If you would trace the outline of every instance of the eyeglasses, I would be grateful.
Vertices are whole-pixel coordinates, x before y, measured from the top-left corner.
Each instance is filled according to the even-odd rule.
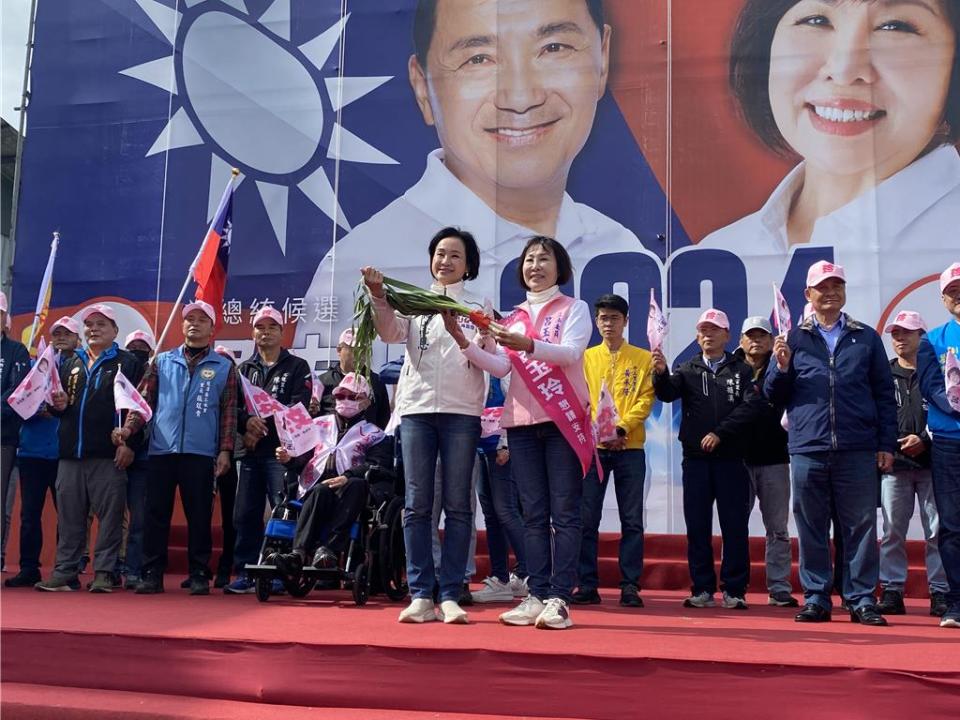
[[[348,392],[339,392],[334,394],[335,399],[342,400],[357,400],[360,398],[356,394]]]

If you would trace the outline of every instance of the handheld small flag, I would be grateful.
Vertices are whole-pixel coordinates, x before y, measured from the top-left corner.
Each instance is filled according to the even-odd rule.
[[[960,412],[960,362],[951,347],[947,352],[944,371],[945,377],[945,389],[948,402],[951,408],[955,411]]]
[[[668,333],[668,324],[655,298],[655,294],[653,288],[651,288],[650,297],[650,302],[647,327],[647,334],[650,350],[662,348],[663,342]]]
[[[53,347],[49,345],[18,386],[7,398],[7,402],[14,411],[22,418],[26,420],[34,416],[45,402],[52,402],[52,394],[57,391],[62,390],[57,363]]]
[[[115,406],[117,411],[124,410],[134,411],[140,414],[146,423],[151,420],[153,412],[150,406],[122,371],[118,370],[113,384]]]
[[[274,398],[266,391],[254,385],[243,375],[239,373],[246,408],[249,414],[262,418],[267,418],[277,413],[283,412],[287,408]]]
[[[786,335],[792,328],[792,317],[786,300],[775,283],[773,283],[774,299],[774,319],[778,335]]]

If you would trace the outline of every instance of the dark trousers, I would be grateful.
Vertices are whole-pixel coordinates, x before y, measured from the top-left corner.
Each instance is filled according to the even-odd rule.
[[[628,449],[617,452],[600,450],[599,456],[604,476],[600,479],[595,462],[583,482],[583,494],[582,515],[583,528],[579,564],[579,585],[582,590],[595,590],[599,586],[598,563],[598,539],[604,499],[611,473],[613,473],[621,530],[619,550],[620,587],[631,585],[639,588],[643,569],[644,536],[643,515],[644,485],[646,465],[644,449]]]
[[[366,480],[355,477],[348,479],[346,484],[337,490],[333,490],[319,482],[306,494],[298,519],[293,545],[294,550],[300,552],[308,561],[320,543],[336,554],[347,551],[349,544],[351,527],[360,515],[366,501],[368,489]]]
[[[529,592],[539,599],[558,598],[569,602],[577,580],[577,569],[582,531],[581,510],[583,476],[579,458],[553,422],[509,429],[509,437],[513,472],[517,481],[526,532],[526,549]]]
[[[947,599],[952,612],[960,611],[960,439],[942,438],[934,438],[932,450],[932,475],[935,498],[939,515],[939,552],[945,571],[949,588]]]
[[[284,495],[286,490],[284,483],[285,469],[274,457],[248,455],[241,459],[234,511],[234,524],[236,531],[236,537],[234,553],[234,565],[237,572],[243,572],[245,565],[256,563],[263,542],[265,505],[268,501],[271,510]]]
[[[234,552],[236,540],[236,529],[233,518],[234,514],[238,483],[237,462],[231,461],[228,471],[216,480],[217,490],[220,501],[220,510],[222,534],[222,548],[217,567],[217,574],[225,576],[230,575],[234,562]]]
[[[522,578],[527,577],[524,529],[516,483],[512,476],[510,460],[500,466],[496,461],[496,453],[479,452],[480,471],[477,486],[477,493],[484,517],[488,550],[491,566],[491,575],[504,582],[509,582],[509,549],[513,550],[516,560],[516,574]]]
[[[13,445],[5,445],[0,448],[0,497],[0,534],[0,556],[2,560],[0,564],[5,564],[5,551],[10,521],[7,508],[8,499],[12,501],[15,489],[11,481],[12,473],[16,459],[17,448]]]
[[[20,478],[21,504],[20,523],[20,573],[39,574],[41,552],[43,543],[42,528],[42,516],[48,492],[56,508],[56,485],[58,461],[38,458],[20,457],[18,463]]]
[[[717,584],[712,545],[713,507],[715,501],[723,544],[720,574],[721,589],[734,596],[743,597],[749,581],[749,559],[748,528],[750,504],[750,482],[743,460],[716,458],[684,458],[682,463],[683,503],[684,517],[687,530],[688,560],[693,594],[717,592]]]
[[[188,546],[189,572],[190,576],[210,578],[209,564],[212,550],[211,523],[214,477],[214,457],[189,454],[151,455],[150,460],[145,512],[143,576],[162,576],[167,567],[169,534],[176,490],[179,489],[188,527]]]

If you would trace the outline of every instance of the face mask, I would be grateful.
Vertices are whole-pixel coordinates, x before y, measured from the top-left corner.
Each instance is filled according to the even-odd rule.
[[[345,418],[350,419],[356,416],[360,413],[360,402],[356,400],[336,399],[335,402],[335,409],[337,414]]]
[[[137,350],[132,350],[128,352],[130,352],[136,357],[141,364],[145,365],[149,362],[150,355],[149,351]]]

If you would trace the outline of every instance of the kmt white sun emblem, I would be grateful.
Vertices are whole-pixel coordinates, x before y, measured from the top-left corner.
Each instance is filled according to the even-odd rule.
[[[171,46],[171,54],[119,72],[171,93],[169,121],[145,156],[201,144],[211,150],[208,220],[212,218],[233,166],[242,168],[236,184],[252,176],[281,249],[285,253],[288,203],[291,186],[296,186],[314,205],[347,232],[351,228],[321,161],[327,160],[396,165],[395,160],[339,125],[340,110],[389,81],[393,77],[321,77],[323,67],[344,35],[349,13],[313,39],[298,46],[291,43],[291,0],[275,0],[256,20],[249,15],[244,0],[181,0],[176,6],[187,6],[182,12],[156,0],[135,1]],[[328,112],[332,119],[325,125]]]

